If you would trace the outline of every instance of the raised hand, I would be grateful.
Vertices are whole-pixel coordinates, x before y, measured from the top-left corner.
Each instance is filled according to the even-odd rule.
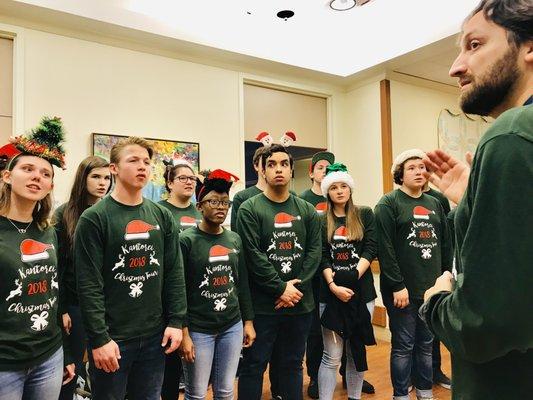
[[[459,203],[467,188],[470,171],[469,165],[472,161],[472,157],[471,153],[467,153],[466,158],[467,164],[456,159],[441,150],[435,150],[427,153],[428,158],[423,160],[427,170],[424,174],[427,179],[432,183],[450,200],[457,204]]]

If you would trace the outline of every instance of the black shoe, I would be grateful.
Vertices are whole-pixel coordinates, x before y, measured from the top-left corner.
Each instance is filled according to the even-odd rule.
[[[362,392],[368,394],[373,394],[375,393],[375,389],[374,386],[365,380],[363,381]]]
[[[319,397],[318,385],[317,381],[315,381],[311,380],[308,387],[307,393],[310,398],[314,399],[318,399]]]
[[[451,389],[451,381],[440,369],[433,371],[433,383],[438,385],[449,390]]]

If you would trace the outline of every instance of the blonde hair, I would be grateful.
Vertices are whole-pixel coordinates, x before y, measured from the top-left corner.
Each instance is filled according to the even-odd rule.
[[[122,150],[126,147],[130,145],[137,145],[142,147],[147,150],[150,159],[152,159],[154,151],[152,145],[145,139],[140,137],[136,137],[132,136],[133,137],[129,137],[119,140],[112,148],[110,154],[110,163],[117,164],[120,160],[120,154]]]
[[[360,241],[363,239],[364,233],[363,225],[361,220],[359,208],[354,204],[351,195],[350,197],[345,205],[346,221],[345,225],[347,232],[347,241]],[[335,216],[333,210],[334,206],[328,194],[327,199],[328,204],[326,216],[327,221],[327,236],[328,242],[332,242],[336,227]]]
[[[40,230],[44,230],[50,226],[49,216],[52,209],[52,192],[50,192],[42,199],[38,201],[34,207],[32,214],[32,217]],[[0,179],[0,214],[7,215],[9,212],[11,205],[11,193],[12,195],[11,185]],[[10,172],[16,165],[24,154],[13,159],[10,164]]]

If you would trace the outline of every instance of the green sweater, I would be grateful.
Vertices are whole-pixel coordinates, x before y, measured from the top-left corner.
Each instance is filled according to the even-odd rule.
[[[430,189],[424,193],[433,197],[437,199],[440,203],[443,208],[445,214],[448,215],[448,214],[451,210],[449,200],[439,191],[432,188],[428,188]]]
[[[455,225],[457,243],[456,256],[459,274],[453,292],[434,295],[424,306],[426,320],[430,328],[451,352],[453,373],[453,400],[474,399],[493,400],[531,398],[533,391],[533,318],[531,318],[533,301],[533,245],[533,105],[510,109],[501,115],[484,134],[476,151],[466,192],[456,210]]]
[[[138,206],[128,206],[120,203],[108,196],[84,212],[77,225],[74,252],[78,292],[82,315],[91,347],[97,348],[112,340],[121,340],[144,337],[161,332],[167,326],[181,328],[186,309],[185,288],[177,225],[169,211],[146,199]]]
[[[327,202],[325,197],[324,196],[315,194],[311,189],[307,189],[309,190],[306,190],[300,194],[300,198],[301,198],[311,203],[319,215],[324,215],[326,210],[327,210]]]
[[[320,222],[317,214],[309,203],[291,194],[285,202],[277,203],[270,200],[263,193],[246,200],[240,208],[237,225],[243,244],[249,275],[252,298],[255,314],[302,314],[314,310],[314,303],[311,286],[311,280],[320,263],[321,253],[321,243]],[[297,278],[303,281],[297,286],[304,296],[295,307],[275,310],[275,302],[285,291],[287,281]]]
[[[376,224],[378,235],[378,256],[381,270],[380,279],[382,292],[387,295],[407,287],[410,298],[421,300],[426,290],[433,285],[437,277],[441,275],[442,270],[451,270],[452,262],[451,242],[445,214],[438,200],[424,193],[418,198],[414,198],[398,189],[383,196],[375,207]]]
[[[169,210],[174,217],[176,221],[179,228],[180,233],[189,228],[196,226],[198,222],[202,220],[202,214],[197,210],[195,205],[191,203],[188,207],[183,208],[177,207],[170,203],[166,200],[161,200],[158,204]]]
[[[43,362],[61,347],[62,337],[58,313],[58,290],[57,243],[54,229],[39,230],[34,223],[22,234],[18,232],[7,218],[0,216],[0,253],[2,257],[0,269],[0,348],[0,371],[12,371],[29,369]],[[24,228],[28,223],[13,222],[20,228]]]
[[[262,193],[262,191],[254,185],[239,192],[234,195],[233,200],[231,211],[231,230],[235,232],[237,231],[237,219],[238,211],[242,203],[252,197],[258,194]]]
[[[363,225],[363,239],[359,241],[347,241],[344,230],[346,221],[346,217],[335,217],[335,223],[336,228],[331,242],[328,241],[327,232],[327,222],[326,218],[322,218],[322,253],[321,270],[331,267],[334,272],[343,270],[346,271],[355,271],[360,258],[365,258],[371,262],[377,256],[377,236],[375,226],[375,219],[372,211],[369,207],[359,206],[361,221]],[[362,302],[366,303],[373,300],[377,297],[372,273],[370,266],[359,279],[360,291],[359,295]],[[322,277],[320,291],[320,302],[325,303],[330,296],[333,296],[324,278]]]
[[[251,302],[248,278],[241,239],[237,233],[225,230],[217,235],[204,232],[197,227],[193,227],[180,234],[180,243],[183,256],[185,277],[187,289],[187,324],[190,330],[211,334],[221,333],[240,320],[252,320],[254,316]]]

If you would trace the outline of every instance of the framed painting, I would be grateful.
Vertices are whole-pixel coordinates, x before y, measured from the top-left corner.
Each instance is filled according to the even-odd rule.
[[[183,159],[189,162],[193,167],[196,173],[200,170],[199,160],[200,154],[199,143],[179,141],[163,139],[145,138],[152,144],[154,151],[151,180],[143,190],[143,196],[157,202],[166,197],[164,174],[165,170],[165,165],[163,161],[170,161],[174,159]],[[114,144],[128,136],[100,133],[92,133],[92,154],[103,158],[109,161],[110,151]]]

